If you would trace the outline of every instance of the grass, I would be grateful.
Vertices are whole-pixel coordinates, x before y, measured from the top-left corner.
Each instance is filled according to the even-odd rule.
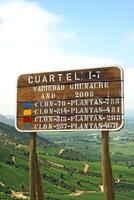
[[[101,167],[101,150],[100,139],[98,142],[76,141],[68,141],[68,137],[75,137],[76,133],[72,133],[67,136],[67,132],[66,134],[57,134],[53,135],[58,145],[56,146],[44,143],[40,141],[40,144],[37,149],[42,177],[44,191],[45,191],[46,200],[90,200],[102,200],[104,195],[100,191],[99,185],[102,184]],[[0,187],[0,200],[15,200],[5,193],[6,189],[12,189],[16,191],[24,191],[28,192],[29,188],[29,178],[28,147],[27,145],[28,141],[28,137],[26,138],[23,137],[23,144],[22,148],[18,149],[15,148],[16,143],[13,139],[16,137],[14,132],[14,137],[10,138],[11,134],[5,140],[11,142],[11,144],[5,142],[4,135],[2,136],[0,152],[1,159],[0,164],[0,181],[6,185],[5,188]],[[110,149],[112,160],[112,165],[114,178],[118,178],[121,179],[120,192],[116,191],[116,200],[134,200],[134,191],[131,187],[134,183],[133,179],[134,175],[133,158],[134,154],[133,147],[134,142],[116,142],[110,141]],[[95,191],[97,193],[85,193],[81,195],[76,197],[70,196],[71,192],[76,190]],[[62,148],[71,149],[67,147],[71,147],[72,151],[66,151],[66,157],[57,155]],[[89,166],[89,172],[86,174],[82,171],[86,162]],[[64,166],[62,167],[52,166],[50,162],[56,163]],[[15,155],[15,163],[11,163],[11,155]],[[10,127],[7,128],[3,127],[3,131],[10,131]],[[17,141],[21,142],[20,137],[17,137]],[[77,134],[80,138],[81,133]],[[79,153],[81,158],[79,161]],[[129,160],[132,163],[128,163]],[[14,130],[12,128],[11,132]],[[128,165],[132,164],[132,166]]]
[[[21,186],[22,184],[25,185],[25,189],[27,192],[28,188],[28,171],[27,171],[23,169],[17,168],[14,166],[3,163],[5,162],[0,162],[0,181],[4,183],[7,187],[13,190],[18,191],[22,190]]]
[[[84,165],[83,162],[79,161],[66,160],[58,157],[52,156],[45,156],[45,160],[51,161],[57,163],[66,167],[67,168],[71,168],[69,167],[79,170],[83,170]]]
[[[76,196],[72,197],[68,195],[60,195],[62,196],[56,195],[54,197],[55,199],[53,200],[77,200],[75,199],[80,200],[90,200],[88,199],[95,200],[103,200],[103,194],[101,193],[97,193],[93,194],[83,194],[79,196],[75,197]],[[53,195],[47,194],[46,193],[46,197],[54,198],[53,197]]]

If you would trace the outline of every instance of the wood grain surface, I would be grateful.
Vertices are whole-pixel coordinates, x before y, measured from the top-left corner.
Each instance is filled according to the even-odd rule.
[[[124,122],[123,93],[123,72],[117,66],[113,66],[109,67],[87,69],[68,71],[51,72],[43,73],[30,74],[26,74],[19,76],[18,80],[17,91],[17,118],[16,122],[17,128],[21,131],[42,131],[44,126],[44,130],[60,130],[83,129],[87,129],[87,118],[89,123],[89,129],[114,130],[120,129]],[[44,117],[48,121],[39,121],[37,117]],[[31,106],[25,108],[24,103]],[[79,119],[83,119],[83,121],[76,121]],[[106,123],[109,123],[109,126],[105,126]],[[72,125],[76,122],[76,126]]]

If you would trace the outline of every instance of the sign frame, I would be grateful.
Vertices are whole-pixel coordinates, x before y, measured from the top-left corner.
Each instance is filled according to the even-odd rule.
[[[72,71],[76,72],[74,71],[87,70],[93,70],[97,69],[98,71],[98,69],[102,70],[102,68],[112,68],[114,67],[119,69],[120,71],[120,80],[121,92],[121,96],[116,98],[120,98],[121,100],[121,111],[122,111],[121,115],[122,119],[121,120],[121,124],[118,128],[112,129],[106,129],[108,128],[101,129],[97,128],[99,129],[88,129],[90,128],[86,129],[61,129],[45,130],[47,129],[39,130],[41,129],[37,130],[38,129],[32,130],[23,130],[18,128],[17,123],[17,110],[16,112],[16,116],[15,125],[17,130],[21,132],[70,132],[74,131],[79,132],[79,131],[83,132],[88,131],[118,131],[122,129],[124,125],[124,75],[123,70],[120,66],[116,65],[112,65],[114,66],[106,66],[91,68],[84,68],[76,70],[72,70]],[[71,70],[68,70],[64,71],[60,71],[48,72],[44,72],[44,74],[51,73],[61,72],[63,73],[71,71]],[[29,74],[23,74],[19,76],[18,79],[19,81],[19,78],[25,75],[31,75]],[[34,72],[33,76],[35,74]],[[97,97],[100,98],[102,97]],[[17,102],[17,104],[16,107],[18,104]],[[38,72],[37,74],[39,74]],[[43,74],[42,72],[41,74]],[[91,115],[90,113],[89,115]]]

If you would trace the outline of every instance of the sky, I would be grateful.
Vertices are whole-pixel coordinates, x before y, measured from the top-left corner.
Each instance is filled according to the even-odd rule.
[[[51,71],[88,68],[103,66],[110,66],[116,64],[121,66],[124,71],[125,109],[134,110],[134,97],[133,90],[134,80],[133,76],[134,72],[134,61],[133,57],[134,51],[134,11],[134,0],[114,0],[110,1],[104,0],[82,0],[31,0],[0,0],[0,82],[0,92],[1,96],[0,101],[0,114],[9,115],[15,115],[16,111],[16,95],[17,79],[20,74],[43,72]]]

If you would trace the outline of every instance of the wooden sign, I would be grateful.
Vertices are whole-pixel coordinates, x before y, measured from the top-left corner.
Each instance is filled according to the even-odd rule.
[[[32,131],[34,132],[48,130],[111,130],[113,131],[121,129],[123,126],[124,121],[123,118],[123,73],[121,69],[117,66],[108,67],[87,69],[68,71],[50,72],[46,73],[28,74],[22,75],[18,78],[17,93],[17,115],[16,126],[19,131]]]

